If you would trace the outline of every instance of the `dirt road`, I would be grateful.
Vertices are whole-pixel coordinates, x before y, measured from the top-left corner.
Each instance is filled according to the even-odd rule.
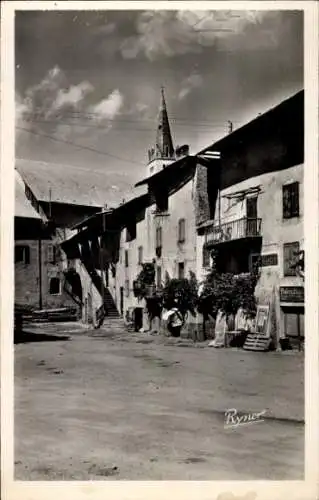
[[[70,341],[32,342],[15,345],[15,478],[21,480],[136,480],[299,479],[303,478],[303,358],[302,354],[266,353],[253,353],[229,349],[218,350],[191,346],[169,345],[170,341],[141,334],[135,335],[107,332],[99,337],[92,337],[90,331],[74,335]],[[266,411],[266,421],[231,429],[224,429],[225,410],[230,408],[245,411]]]

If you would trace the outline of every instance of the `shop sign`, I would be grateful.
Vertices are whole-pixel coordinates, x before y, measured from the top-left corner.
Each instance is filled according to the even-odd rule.
[[[296,287],[289,286],[291,287],[280,287],[280,302],[300,303],[304,303],[304,287],[300,286]]]
[[[278,255],[276,254],[266,254],[261,256],[261,266],[263,267],[270,266],[274,266],[278,265]]]

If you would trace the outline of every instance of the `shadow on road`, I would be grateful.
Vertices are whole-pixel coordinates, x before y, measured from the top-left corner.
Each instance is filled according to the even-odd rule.
[[[63,341],[70,340],[69,336],[56,335],[50,334],[36,333],[25,331],[24,331],[17,333],[16,331],[14,334],[14,344],[28,343],[35,342],[46,342]]]

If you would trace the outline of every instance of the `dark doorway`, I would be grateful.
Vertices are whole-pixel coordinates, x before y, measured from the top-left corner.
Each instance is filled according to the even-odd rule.
[[[120,287],[120,310],[121,316],[123,316],[124,306],[124,288],[122,287]]]
[[[180,262],[178,265],[178,278],[180,279],[184,279],[184,271],[185,265],[184,267],[184,262]]]
[[[253,219],[257,218],[257,197],[248,197],[246,200],[246,214],[248,219]]]

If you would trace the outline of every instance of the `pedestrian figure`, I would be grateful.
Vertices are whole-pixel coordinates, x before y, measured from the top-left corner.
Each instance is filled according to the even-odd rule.
[[[181,332],[181,330],[184,324],[184,319],[182,314],[176,306],[169,311],[168,315],[168,319],[167,328],[173,337],[179,337]]]

